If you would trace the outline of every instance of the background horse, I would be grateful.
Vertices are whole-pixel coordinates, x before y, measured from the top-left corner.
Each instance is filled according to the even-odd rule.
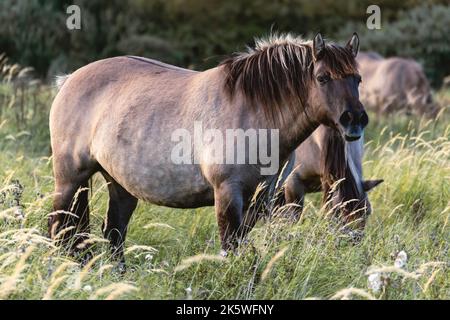
[[[391,113],[398,111],[431,117],[435,117],[439,111],[439,106],[433,102],[430,85],[420,64],[413,60],[397,57],[384,58],[378,54],[373,52],[363,53],[362,51],[358,56],[357,60],[359,69],[363,80],[360,88],[361,96],[361,100],[366,107],[375,111],[379,114]]]
[[[295,151],[293,170],[286,180],[284,187],[285,203],[296,203],[300,205],[299,210],[295,210],[296,219],[303,209],[305,193],[323,191],[323,202],[333,211],[333,215],[341,217],[344,223],[353,223],[360,228],[364,227],[366,219],[371,213],[371,206],[366,193],[384,180],[363,180],[362,169],[362,162],[364,142],[363,136],[358,141],[346,142],[333,130],[324,126],[319,126],[308,139],[303,142]]]
[[[320,124],[331,126],[347,139],[358,139],[369,121],[358,96],[359,76],[357,72],[355,57],[359,47],[359,39],[355,33],[344,47],[325,42],[319,33],[311,42],[289,35],[272,37],[257,41],[255,48],[229,58],[217,67],[201,72],[183,69],[144,58],[118,57],[97,61],[79,69],[62,82],[62,86],[53,103],[50,115],[50,126],[55,182],[54,214],[49,218],[49,233],[54,239],[64,229],[62,243],[72,239],[72,249],[76,249],[89,232],[88,179],[99,171],[109,183],[109,206],[103,232],[111,242],[114,256],[123,260],[123,245],[129,221],[139,199],[160,205],[179,208],[190,208],[214,205],[219,226],[222,248],[228,250],[235,247],[239,239],[253,227],[257,217],[245,214],[250,199],[258,184],[274,177],[261,175],[261,159],[255,164],[226,164],[225,158],[221,163],[211,163],[207,161],[214,149],[211,145],[194,146],[194,156],[201,160],[199,164],[176,164],[170,159],[173,147],[172,132],[183,127],[191,134],[194,121],[201,121],[204,127],[223,131],[227,129],[256,129],[267,128],[279,130],[279,151],[280,162],[284,162],[300,143],[306,139]]]

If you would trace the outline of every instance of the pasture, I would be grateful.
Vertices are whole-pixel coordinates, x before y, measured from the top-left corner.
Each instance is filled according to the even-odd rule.
[[[220,247],[217,225],[213,207],[184,210],[165,208],[140,202],[132,218],[126,243],[127,272],[123,276],[116,270],[109,253],[108,244],[101,236],[100,227],[107,209],[107,188],[102,176],[94,176],[90,203],[94,260],[82,267],[47,238],[47,217],[52,212],[51,197],[54,189],[49,142],[48,113],[55,90],[44,85],[37,84],[24,88],[14,88],[5,82],[0,88],[0,299],[348,299],[450,299],[449,257],[450,233],[450,117],[448,113],[450,91],[442,89],[435,94],[437,101],[445,108],[435,121],[400,115],[378,118],[373,115],[366,131],[366,151],[363,164],[365,178],[384,178],[384,182],[369,194],[373,209],[363,241],[355,245],[344,235],[336,231],[326,212],[320,207],[320,194],[307,195],[305,209],[300,221],[294,224],[279,218],[259,222],[237,253],[224,258],[218,254]],[[398,259],[401,251],[407,254],[407,259]]]

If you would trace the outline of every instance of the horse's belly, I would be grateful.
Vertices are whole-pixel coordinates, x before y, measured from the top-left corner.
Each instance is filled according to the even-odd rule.
[[[102,161],[101,157],[98,161],[107,172],[121,185],[129,192],[139,199],[159,205],[180,208],[193,208],[214,205],[213,188],[203,176],[199,165],[188,165],[182,164],[178,165],[161,161],[157,156],[152,158],[151,156],[145,159],[136,160],[131,157],[123,155],[116,155],[109,161]]]

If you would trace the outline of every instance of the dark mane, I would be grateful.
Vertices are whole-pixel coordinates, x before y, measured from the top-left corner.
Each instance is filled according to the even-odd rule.
[[[323,203],[329,202],[332,196],[337,196],[339,201],[343,203],[355,199],[360,199],[360,195],[357,184],[348,164],[346,156],[346,147],[345,142],[341,135],[333,129],[326,130],[324,139],[325,143],[321,156],[320,163],[322,175],[322,186],[324,193]],[[353,201],[345,205],[345,211],[352,212],[356,207],[358,203],[357,201]],[[333,185],[342,178],[343,180],[337,186],[334,192],[332,190]]]
[[[278,36],[273,34],[266,39],[256,40],[255,48],[248,48],[247,52],[235,54],[221,63],[225,72],[225,89],[232,98],[238,90],[245,96],[252,107],[259,106],[270,120],[282,120],[285,115],[284,109],[305,108],[308,97],[308,89],[313,77],[314,60],[311,41],[305,41],[301,38],[288,34]],[[327,44],[321,58],[330,68],[331,77],[338,78],[351,74],[357,73],[356,61],[348,49],[332,44]]]

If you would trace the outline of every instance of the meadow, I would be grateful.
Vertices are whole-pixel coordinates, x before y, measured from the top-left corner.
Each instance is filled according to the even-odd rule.
[[[278,218],[261,221],[249,236],[249,241],[241,246],[238,252],[225,258],[219,255],[220,245],[213,207],[179,211],[140,202],[131,222],[126,244],[127,271],[123,276],[117,271],[109,253],[108,245],[101,235],[100,228],[107,209],[107,191],[105,183],[99,175],[94,177],[90,204],[94,259],[83,267],[47,238],[47,218],[52,210],[53,183],[48,126],[48,112],[56,90],[37,81],[27,80],[26,72],[14,72],[14,81],[5,77],[0,87],[0,299],[450,299],[450,227],[449,223],[450,207],[450,91],[441,89],[434,95],[444,109],[435,121],[404,115],[396,115],[378,119],[372,115],[366,134],[364,165],[365,178],[384,178],[384,182],[370,193],[373,212],[367,224],[365,236],[360,244],[355,244],[345,235],[336,231],[321,204],[319,194],[309,195],[301,220],[294,224]]]

